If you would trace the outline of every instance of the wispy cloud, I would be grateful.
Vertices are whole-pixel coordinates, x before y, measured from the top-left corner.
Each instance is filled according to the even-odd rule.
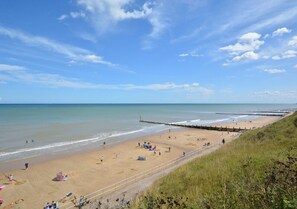
[[[281,28],[280,28],[276,30],[272,33],[272,37],[281,36],[284,34],[289,33],[293,30],[288,29],[285,27]]]
[[[168,83],[164,83],[162,84],[158,84],[140,85],[123,85],[121,86],[125,89],[133,89],[152,90],[180,90],[193,91],[197,91],[204,94],[212,94],[213,92],[213,90],[207,88],[202,86],[197,83],[187,84],[182,84]]]
[[[284,73],[287,71],[283,69],[264,69],[264,71],[270,74],[273,74]]]
[[[203,55],[196,53],[192,52],[194,53],[182,53],[177,56],[181,57],[200,57]]]
[[[289,46],[297,46],[297,36],[294,36],[288,43]]]
[[[26,70],[26,68],[22,66],[13,65],[1,64],[0,65],[0,72],[3,71],[15,71]]]
[[[6,36],[12,39],[15,39],[29,46],[34,47],[41,48],[49,51],[53,51],[57,53],[61,54],[72,60],[86,62],[98,63],[107,65],[111,66],[115,65],[110,62],[105,60],[100,56],[94,54],[88,50],[74,46],[57,42],[44,37],[31,35],[17,30],[0,26],[0,35]],[[94,62],[94,58],[97,57],[96,62]]]
[[[259,31],[263,27],[269,26],[268,25],[261,22],[266,21],[275,15],[269,15],[276,13],[285,13],[288,9],[284,4],[287,0],[262,1],[252,0],[248,0],[246,1],[242,1],[236,4],[231,3],[230,5],[226,4],[226,8],[219,17],[216,21],[216,27],[207,34],[208,37],[215,36],[213,35],[223,34],[227,31],[238,31],[238,33],[246,33],[250,31]],[[277,22],[272,21],[270,25],[271,26],[277,25],[281,21]],[[282,22],[286,22],[284,17]],[[256,23],[261,23],[261,25]],[[289,20],[289,16],[287,19]]]
[[[212,94],[213,90],[202,86],[197,83],[185,84],[166,83],[154,84],[141,85],[129,84],[115,84],[115,85],[84,82],[74,78],[67,78],[58,74],[43,73],[37,72],[33,72],[25,67],[21,66],[2,64],[0,64],[0,83],[4,84],[10,82],[15,82],[29,84],[36,84],[46,86],[53,88],[67,88],[90,89],[95,89],[118,90],[146,90],[163,91],[174,90],[187,91],[199,93],[207,95]]]
[[[62,21],[63,20],[67,19],[68,17],[68,15],[64,14],[62,14],[59,18],[58,16],[58,20]]]
[[[70,16],[75,19],[76,18],[83,18],[87,15],[83,12],[70,12]]]
[[[271,58],[274,60],[278,60],[292,58],[297,56],[297,51],[293,50],[288,50],[286,51],[280,55],[276,55]]]
[[[253,95],[257,97],[285,97],[293,98],[297,97],[296,91],[274,91],[264,90],[266,91],[262,91],[254,92]]]

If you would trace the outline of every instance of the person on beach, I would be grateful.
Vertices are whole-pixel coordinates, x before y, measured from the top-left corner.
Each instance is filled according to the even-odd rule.
[[[168,147],[168,152],[172,151],[171,150],[171,147]]]
[[[29,163],[25,163],[25,169],[27,170],[29,166]]]
[[[49,202],[47,202],[45,207],[43,208],[46,209],[51,209],[52,206],[51,206]]]
[[[13,175],[11,173],[8,177],[10,184],[13,180]]]
[[[85,201],[84,203],[84,198],[85,197],[81,196],[79,202],[79,208],[80,208],[84,205]]]
[[[140,142],[138,142],[138,147],[140,147]]]
[[[161,152],[159,152],[159,156],[161,156]]]
[[[52,208],[55,209],[59,209],[59,207],[58,202],[54,201],[52,201]]]
[[[223,137],[222,142],[224,145],[225,143],[225,139]]]
[[[185,157],[186,153],[184,151],[183,153],[183,157]]]
[[[102,165],[103,161],[104,157],[102,155],[100,159]]]

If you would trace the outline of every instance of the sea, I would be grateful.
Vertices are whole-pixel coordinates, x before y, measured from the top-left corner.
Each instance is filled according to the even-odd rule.
[[[7,163],[19,160],[42,156],[58,156],[68,153],[72,153],[83,150],[101,148],[104,142],[108,145],[119,143],[126,140],[153,135],[174,128],[164,125],[160,125],[141,123],[140,119],[160,122],[193,124],[206,125],[226,123],[233,121],[250,120],[260,116],[247,115],[251,113],[257,113],[265,111],[275,111],[296,110],[297,104],[0,104],[0,164]],[[233,115],[230,113],[237,113],[243,115]]]

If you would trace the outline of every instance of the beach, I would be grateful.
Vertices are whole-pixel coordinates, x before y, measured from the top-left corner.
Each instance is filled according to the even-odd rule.
[[[126,141],[115,145],[109,145],[108,143],[98,150],[80,153],[74,155],[61,157],[57,159],[31,165],[30,162],[27,170],[24,165],[18,169],[1,174],[0,185],[7,185],[0,193],[1,198],[5,200],[4,206],[12,205],[16,208],[43,208],[47,202],[59,201],[60,207],[66,204],[69,206],[74,205],[70,202],[75,196],[78,198],[89,194],[97,190],[119,182],[139,173],[153,168],[161,164],[181,157],[194,150],[203,150],[215,145],[222,144],[222,138],[227,143],[237,137],[239,133],[232,133],[193,129],[171,129],[168,126],[168,130],[162,133]],[[222,126],[248,128],[258,128],[272,123],[279,119],[279,117],[260,117],[252,121],[243,121],[224,124]],[[145,149],[138,145],[138,143],[142,144],[149,141],[153,147],[156,146],[156,152]],[[58,172],[63,172],[63,174],[68,176],[66,181],[55,181],[54,179]],[[11,173],[14,179],[10,184],[7,177]],[[144,161],[137,160],[139,156],[145,157]],[[64,198],[68,193],[72,193],[71,196]]]

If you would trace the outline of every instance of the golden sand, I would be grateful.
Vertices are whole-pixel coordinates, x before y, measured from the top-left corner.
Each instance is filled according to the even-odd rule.
[[[64,198],[65,203],[68,203],[74,196],[78,197],[82,195],[86,195],[101,188],[103,188],[120,181],[126,178],[154,167],[164,162],[177,158],[190,151],[204,148],[204,144],[209,142],[210,146],[221,143],[223,138],[228,142],[236,137],[237,133],[231,133],[193,129],[176,130],[135,140],[130,140],[114,146],[106,145],[104,149],[99,150],[86,153],[82,153],[30,166],[28,170],[16,170],[12,172],[14,179],[9,185],[7,175],[11,173],[1,174],[0,179],[0,185],[8,184],[0,193],[0,197],[6,200],[0,208],[43,208],[47,202],[61,200],[69,192],[74,193],[68,198]],[[239,127],[244,128],[261,127],[271,123],[279,118],[273,117],[260,117],[257,120],[227,124],[228,127]],[[144,141],[149,142],[154,146],[157,145],[157,152],[149,151],[138,146],[138,142],[143,143]],[[61,171],[69,176],[67,181],[54,181],[55,175]],[[146,161],[137,161],[138,156],[142,156],[146,157]],[[60,201],[60,207],[64,205]],[[11,207],[6,207],[10,204]],[[171,148],[169,153],[169,147]]]

